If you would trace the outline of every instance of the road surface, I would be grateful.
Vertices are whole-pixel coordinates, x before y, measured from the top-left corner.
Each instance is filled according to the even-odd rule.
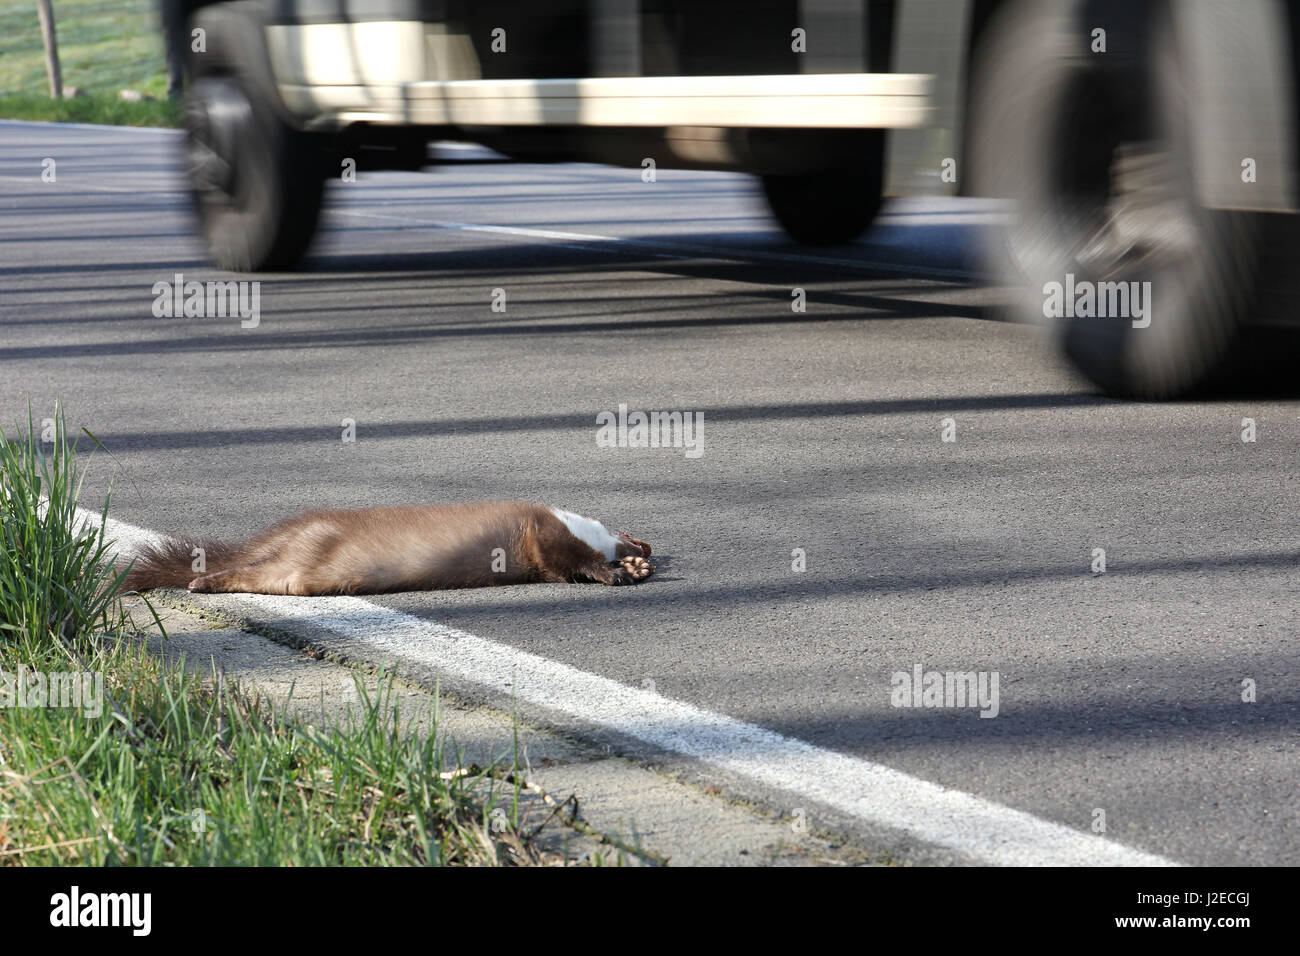
[[[640,588],[557,585],[374,597],[373,603],[675,701],[1181,863],[1299,864],[1300,616],[1297,599],[1300,410],[1293,394],[1233,394],[1182,404],[1128,404],[1102,398],[1060,364],[1037,329],[992,321],[1002,293],[979,280],[973,238],[998,210],[980,202],[900,201],[862,242],[820,251],[789,245],[766,218],[754,185],[743,175],[663,170],[648,184],[639,169],[462,162],[417,174],[385,173],[332,184],[320,238],[299,272],[248,277],[214,272],[193,232],[172,132],[0,124],[0,408],[6,430],[62,400],[71,426],[89,428],[111,453],[91,457],[84,499],[93,506],[112,482],[114,516],[144,528],[238,537],[300,509],[505,497],[541,500],[599,518],[653,544],[659,572]],[[257,327],[226,317],[155,317],[155,287],[183,280],[260,279]],[[619,409],[703,413],[702,449],[599,447],[597,415]],[[892,706],[893,684],[916,669],[997,674],[998,708]],[[736,784],[736,791],[783,815],[803,808],[814,825],[854,830],[789,779],[789,788]],[[41,180],[43,159],[55,159],[56,181]],[[804,289],[806,312],[792,311],[793,289]],[[1253,419],[1257,440],[1242,442],[1244,418]]]

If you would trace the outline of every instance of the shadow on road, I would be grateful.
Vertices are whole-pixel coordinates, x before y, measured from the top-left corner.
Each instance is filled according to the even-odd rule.
[[[1088,407],[1113,404],[1113,400],[1087,394],[1040,393],[978,396],[955,396],[706,407],[698,409],[714,422],[744,422],[807,418],[837,418],[915,413]],[[337,439],[335,424],[321,427],[307,426],[253,428],[243,427],[211,428],[171,432],[144,431],[132,432],[99,431],[98,438],[111,450],[167,450],[298,443],[319,443],[324,434]],[[595,424],[594,412],[470,418],[447,418],[367,424],[367,438],[380,440],[441,437],[569,429],[592,430]]]

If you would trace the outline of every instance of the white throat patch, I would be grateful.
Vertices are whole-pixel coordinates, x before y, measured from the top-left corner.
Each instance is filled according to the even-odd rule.
[[[551,510],[566,526],[573,535],[597,551],[602,552],[609,561],[616,560],[615,546],[619,541],[601,522],[551,506]]]

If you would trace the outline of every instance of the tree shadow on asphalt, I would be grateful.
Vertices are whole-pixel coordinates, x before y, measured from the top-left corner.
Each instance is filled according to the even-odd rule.
[[[1114,403],[1108,399],[1085,394],[1055,393],[1034,393],[975,396],[956,396],[700,407],[714,421],[745,422],[808,418],[835,418],[916,413],[1090,407]],[[167,450],[319,442],[324,434],[337,439],[337,429],[332,423],[326,427],[302,426],[211,428],[166,432],[147,430],[135,432],[101,430],[98,437],[112,450]],[[595,426],[594,411],[535,415],[424,419],[367,424],[367,437],[377,440],[445,437],[573,429],[591,431]]]
[[[836,574],[833,578],[797,575],[747,584],[693,582],[689,594],[673,589],[654,596],[667,603],[689,603],[698,610],[713,604],[722,607],[759,603],[804,602],[817,599],[838,600],[850,595],[894,596],[905,593],[950,593],[965,589],[1076,581],[1081,573],[1077,562],[1052,566],[1035,565],[991,567],[983,564],[976,567],[930,568],[913,572],[852,575]],[[1261,570],[1288,570],[1300,566],[1300,550],[1281,549],[1244,554],[1127,561],[1112,568],[1128,575],[1148,577],[1206,572],[1239,573]],[[524,611],[531,615],[561,611],[602,596],[579,589],[566,589],[562,594],[547,588],[536,588],[496,601],[486,591],[476,595],[472,606],[428,608],[429,614],[472,617]],[[641,586],[653,594],[654,576]]]
[[[502,243],[481,247],[412,252],[323,252],[307,258],[300,272],[246,275],[211,270],[198,260],[74,264],[53,262],[0,268],[0,275],[143,274],[141,287],[183,271],[188,279],[254,279],[285,293],[307,293],[326,305],[285,309],[283,315],[337,316],[348,324],[312,331],[275,329],[270,322],[257,336],[237,335],[239,328],[177,337],[7,348],[2,358],[13,360],[99,355],[387,346],[457,337],[607,334],[737,326],[798,326],[809,323],[941,318],[1002,319],[1000,303],[935,302],[935,292],[951,288],[957,297],[985,288],[972,281],[909,277],[907,264],[885,265],[825,257],[875,255],[861,244],[813,252],[774,240],[766,233],[685,233],[607,242]],[[526,297],[530,281],[608,283],[606,276],[630,271],[737,284],[737,292],[715,298],[731,306],[745,298],[765,303],[761,310],[680,317],[672,313],[698,310],[699,291],[653,297],[660,305],[649,308],[646,296],[610,295],[610,308],[591,318],[592,295],[580,296],[587,315],[562,315],[541,321],[482,319],[452,321],[433,319],[396,329],[377,328],[356,318],[416,309],[412,303],[369,302],[365,308],[327,305],[361,283],[366,294],[382,300],[386,283],[428,280],[432,289],[452,278],[470,286],[478,277],[497,285],[507,280]],[[1294,373],[1300,350],[1295,332],[1279,331],[1254,335],[1231,372],[1193,398],[1224,401],[1300,397],[1300,377]],[[791,288],[807,288],[811,311],[799,314],[789,310]],[[926,233],[951,234],[952,226],[909,226],[921,243]],[[433,226],[396,224],[374,230],[386,234],[409,230],[436,231]],[[700,246],[701,252],[646,253],[649,248],[671,249],[677,243]],[[131,294],[134,284],[92,286],[100,298],[113,287]],[[140,295],[140,317],[155,321],[146,308],[151,298]],[[366,228],[334,228],[328,232],[365,234]],[[844,289],[845,275],[864,286]],[[772,257],[758,261],[744,260],[757,252]],[[29,316],[0,324],[29,324]],[[838,307],[833,311],[817,310],[818,303]],[[889,279],[888,288],[871,285]]]

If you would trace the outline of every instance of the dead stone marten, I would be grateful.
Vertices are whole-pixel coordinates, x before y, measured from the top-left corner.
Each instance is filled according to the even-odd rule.
[[[611,585],[637,584],[653,573],[650,545],[621,532],[610,532],[601,522],[542,504],[500,501],[449,505],[383,507],[357,510],[315,510],[294,516],[238,544],[173,537],[140,550],[121,587],[125,592],[172,586],[207,593],[241,592],[310,596],[449,589],[542,582],[594,582]],[[197,549],[202,549],[203,564],[199,566]]]

